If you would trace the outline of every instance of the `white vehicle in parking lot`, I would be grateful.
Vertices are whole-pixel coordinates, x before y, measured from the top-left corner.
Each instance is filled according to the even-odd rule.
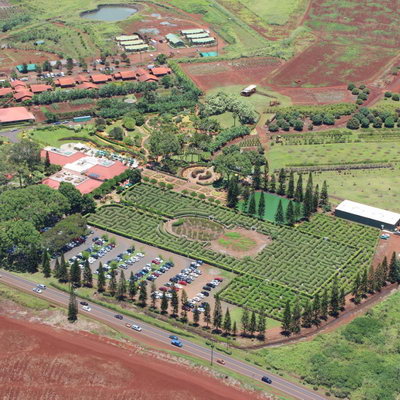
[[[89,264],[91,264],[95,262],[97,260],[95,258],[91,257],[89,257],[88,260]]]
[[[200,293],[197,293],[196,296],[197,297],[201,299],[203,299],[205,297],[204,294]]]
[[[133,324],[131,327],[132,329],[140,332],[141,330],[142,332],[142,328],[138,325]]]
[[[87,305],[85,305],[81,308],[85,311],[90,312],[91,311],[91,307]]]
[[[166,295],[166,298],[171,299],[172,298],[172,294],[170,293],[166,293],[165,297]]]
[[[195,302],[200,302],[201,299],[197,297],[194,297],[193,300]]]

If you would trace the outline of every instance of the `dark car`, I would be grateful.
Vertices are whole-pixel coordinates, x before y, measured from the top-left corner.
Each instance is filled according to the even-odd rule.
[[[123,318],[123,316],[119,314],[116,314],[114,317],[120,320],[124,319]]]
[[[89,305],[88,302],[84,301],[81,301],[80,304],[84,306],[88,306]]]
[[[268,384],[271,384],[272,382],[272,381],[269,377],[265,376],[264,375],[261,379],[262,381]]]
[[[175,335],[171,335],[168,337],[172,340],[179,340],[179,338]]]
[[[211,291],[211,287],[207,286],[203,286],[203,288],[202,289],[206,291]]]
[[[210,293],[206,291],[202,291],[201,293],[205,296],[207,297],[211,294]]]

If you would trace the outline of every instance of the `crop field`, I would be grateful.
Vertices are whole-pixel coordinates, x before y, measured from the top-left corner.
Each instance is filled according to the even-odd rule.
[[[227,289],[221,293],[221,298],[230,302],[255,309],[259,308],[258,297],[254,294],[260,292],[267,293],[271,292],[270,296],[278,300],[271,302],[268,307],[269,316],[280,319],[286,296],[294,300],[297,294],[302,298],[311,297],[323,287],[329,284],[336,274],[349,290],[355,274],[371,262],[378,233],[375,229],[353,224],[324,215],[304,226],[292,228],[261,221],[245,215],[238,214],[226,208],[147,184],[142,183],[135,186],[123,194],[124,206],[104,206],[88,218],[89,223],[177,253],[200,259],[215,266],[240,274]],[[216,252],[207,247],[207,243],[190,240],[170,234],[164,228],[165,222],[172,219],[181,218],[186,215],[210,217],[221,224],[227,229],[241,228],[258,232],[272,239],[257,255],[242,260],[233,256]],[[235,284],[245,292],[240,298],[240,302],[232,300],[236,295]],[[355,234],[362,239],[355,243],[348,240]]]

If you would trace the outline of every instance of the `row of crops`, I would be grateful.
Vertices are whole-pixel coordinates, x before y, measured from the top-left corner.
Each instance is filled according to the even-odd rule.
[[[265,221],[261,221],[243,214],[238,214],[229,209],[141,182],[124,193],[125,206],[103,206],[93,215],[89,216],[89,223],[99,226],[173,252],[200,259],[211,264],[240,274],[221,294],[221,298],[229,302],[254,309],[259,308],[262,302],[271,317],[278,318],[287,299],[311,297],[322,288],[329,285],[335,275],[339,276],[341,282],[349,290],[357,272],[368,266],[371,261],[377,239],[378,230],[321,214],[295,228],[281,226]],[[164,222],[171,218],[176,218],[185,215],[209,216],[227,227],[241,226],[247,229],[253,229],[270,237],[272,241],[256,257],[240,259],[211,250],[207,247],[207,243],[194,241],[172,235],[164,229]]]

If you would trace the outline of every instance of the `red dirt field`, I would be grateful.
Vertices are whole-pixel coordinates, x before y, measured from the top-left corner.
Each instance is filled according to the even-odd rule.
[[[0,397],[4,399],[71,399],[90,400],[94,399],[143,400],[193,400],[197,399],[212,400],[229,400],[257,399],[256,395],[228,386],[198,370],[194,370],[171,362],[157,359],[155,355],[145,355],[137,348],[110,339],[106,339],[89,333],[76,333],[18,320],[0,317],[0,392]]]
[[[260,58],[242,59],[237,59],[229,61],[219,61],[206,63],[186,64],[180,64],[182,68],[200,88],[205,91],[218,87],[240,84],[246,85],[251,84],[258,84],[263,80],[273,71],[281,65],[281,61],[277,59],[258,57]]]
[[[15,66],[24,63],[22,62],[31,63],[38,63],[40,64],[47,60],[58,60],[59,58],[55,54],[49,53],[43,51],[29,50],[5,49],[0,51],[0,72],[8,73],[13,70]]]

